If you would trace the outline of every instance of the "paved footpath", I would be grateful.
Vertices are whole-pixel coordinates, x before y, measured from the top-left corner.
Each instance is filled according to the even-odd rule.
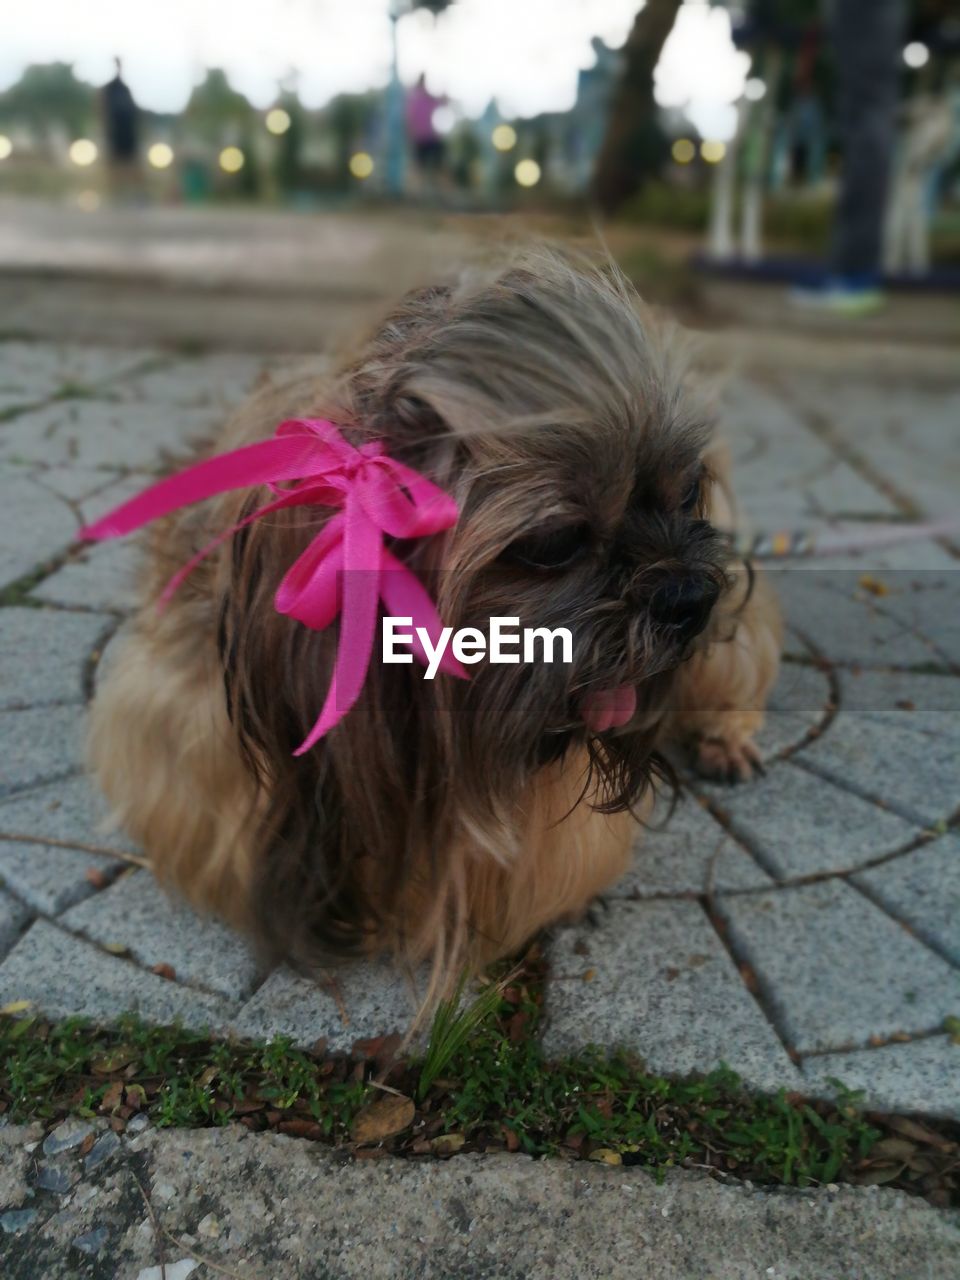
[[[960,1014],[960,838],[952,824],[960,799],[960,561],[949,546],[931,540],[777,574],[790,624],[787,658],[762,741],[769,772],[764,780],[738,789],[695,783],[666,827],[640,839],[632,869],[588,923],[556,930],[551,939],[546,1048],[559,1053],[591,1043],[631,1046],[658,1072],[702,1071],[724,1060],[757,1089],[788,1087],[828,1095],[835,1076],[879,1107],[960,1116],[960,1049],[943,1025]],[[163,897],[147,872],[110,855],[131,850],[121,834],[103,834],[101,806],[82,773],[84,709],[129,604],[136,548],[128,543],[79,548],[71,542],[76,528],[128,495],[211,431],[262,371],[263,360],[249,354],[178,357],[160,351],[0,341],[0,1004],[24,999],[53,1017],[78,1013],[105,1020],[131,1008],[145,1018],[258,1036],[284,1032],[307,1044],[324,1036],[333,1050],[407,1025],[412,999],[385,968],[353,966],[339,975],[347,1018],[330,995],[281,969],[264,975],[242,940]],[[757,529],[821,525],[838,516],[869,532],[879,522],[944,514],[960,492],[956,438],[960,393],[935,380],[851,371],[838,359],[833,373],[733,368],[723,393],[724,429],[732,444],[745,514]]]

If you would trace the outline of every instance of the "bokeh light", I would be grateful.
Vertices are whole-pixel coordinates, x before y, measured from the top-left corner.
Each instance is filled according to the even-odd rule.
[[[908,44],[903,51],[903,60],[910,69],[921,69],[929,60],[930,55],[928,47],[924,43],[917,41]]]
[[[148,163],[154,168],[161,170],[169,168],[174,161],[174,151],[167,143],[157,142],[148,147],[147,156]]]
[[[754,102],[762,100],[767,91],[765,81],[756,77],[751,77],[746,80],[744,87],[744,97],[749,101]]]
[[[372,158],[367,152],[361,151],[353,154],[350,159],[349,164],[349,168],[352,175],[356,178],[362,180],[366,179],[373,173],[374,167],[374,163]]]
[[[718,140],[704,140],[701,144],[700,153],[704,161],[712,164],[719,163],[724,157],[726,153],[726,144]]]
[[[499,151],[504,152],[511,150],[517,144],[517,135],[515,130],[510,124],[500,124],[495,127],[492,132],[491,138],[494,148]]]
[[[515,181],[522,187],[529,188],[534,186],[541,180],[541,166],[533,159],[527,158],[519,161],[515,167],[514,172]]]
[[[13,145],[11,140],[7,135],[0,134],[0,161],[4,160],[10,156],[13,149]]]
[[[675,162],[682,165],[688,164],[694,159],[695,153],[695,148],[693,143],[690,139],[684,138],[680,138],[674,141],[671,150],[672,156]]]
[[[270,133],[278,136],[283,134],[288,131],[291,125],[291,118],[288,112],[282,108],[277,107],[272,109],[267,113],[265,121],[266,127]]]
[[[242,168],[245,162],[245,158],[243,153],[239,147],[233,146],[227,146],[220,152],[219,159],[220,166],[223,171],[231,174],[239,172]]]
[[[86,167],[91,165],[96,161],[98,154],[98,149],[95,143],[89,139],[81,138],[73,141],[68,150],[69,160],[79,167]]]

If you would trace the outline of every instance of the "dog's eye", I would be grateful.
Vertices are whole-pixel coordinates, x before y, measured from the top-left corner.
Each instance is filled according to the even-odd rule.
[[[508,563],[544,570],[555,570],[565,568],[575,562],[587,550],[589,543],[589,530],[587,525],[581,523],[556,527],[524,536],[515,540],[503,552],[501,558]]]
[[[702,489],[702,473],[698,473],[681,500],[681,510],[686,514],[692,513],[697,507],[700,501]]]

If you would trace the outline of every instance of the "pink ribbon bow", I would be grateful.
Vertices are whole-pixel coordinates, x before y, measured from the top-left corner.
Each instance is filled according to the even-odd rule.
[[[314,629],[324,629],[341,613],[341,625],[333,677],[319,718],[295,754],[302,755],[343,718],[359,697],[371,659],[380,600],[393,616],[410,616],[413,621],[412,653],[426,666],[429,660],[415,630],[420,625],[436,645],[442,624],[431,597],[416,576],[383,545],[384,534],[404,539],[426,536],[454,526],[459,512],[452,499],[419,473],[385,455],[377,441],[353,448],[330,421],[303,419],[280,423],[273,438],[210,458],[156,484],[80,531],[82,539],[99,540],[121,536],[180,508],[236,488],[268,484],[278,497],[217,537],[176,573],[160,597],[165,603],[193,568],[223,541],[262,516],[287,507],[314,505],[340,508],[287,571],[276,592],[275,608]],[[447,649],[438,668],[466,679],[468,674]],[[290,489],[276,487],[292,480]]]

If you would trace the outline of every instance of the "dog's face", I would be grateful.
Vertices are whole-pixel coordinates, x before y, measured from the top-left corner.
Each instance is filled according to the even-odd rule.
[[[483,298],[421,346],[379,420],[389,438],[453,494],[461,510],[458,525],[433,548],[413,548],[410,563],[428,579],[446,625],[488,631],[490,617],[517,617],[521,628],[571,629],[574,662],[473,665],[468,685],[452,680],[439,696],[455,732],[444,743],[453,754],[453,773],[496,798],[518,793],[535,770],[564,756],[572,745],[587,745],[594,768],[597,796],[606,808],[631,805],[662,762],[654,747],[677,670],[703,634],[726,583],[727,544],[709,522],[712,477],[704,458],[711,426],[688,397],[658,342],[653,324],[620,289],[578,276],[551,280],[518,274],[511,288]]]
[[[465,771],[505,786],[564,756],[574,743],[589,747],[603,804],[615,807],[634,802],[660,763],[653,748],[677,670],[694,649],[725,586],[726,546],[707,518],[712,478],[701,456],[705,433],[685,425],[624,422],[617,433],[572,427],[542,428],[501,441],[491,460],[482,444],[472,450],[460,476],[461,520],[445,545],[435,587],[445,623],[488,631],[490,617],[517,617],[521,628],[570,629],[573,662],[482,663],[471,668],[471,682],[452,689],[458,748]]]

